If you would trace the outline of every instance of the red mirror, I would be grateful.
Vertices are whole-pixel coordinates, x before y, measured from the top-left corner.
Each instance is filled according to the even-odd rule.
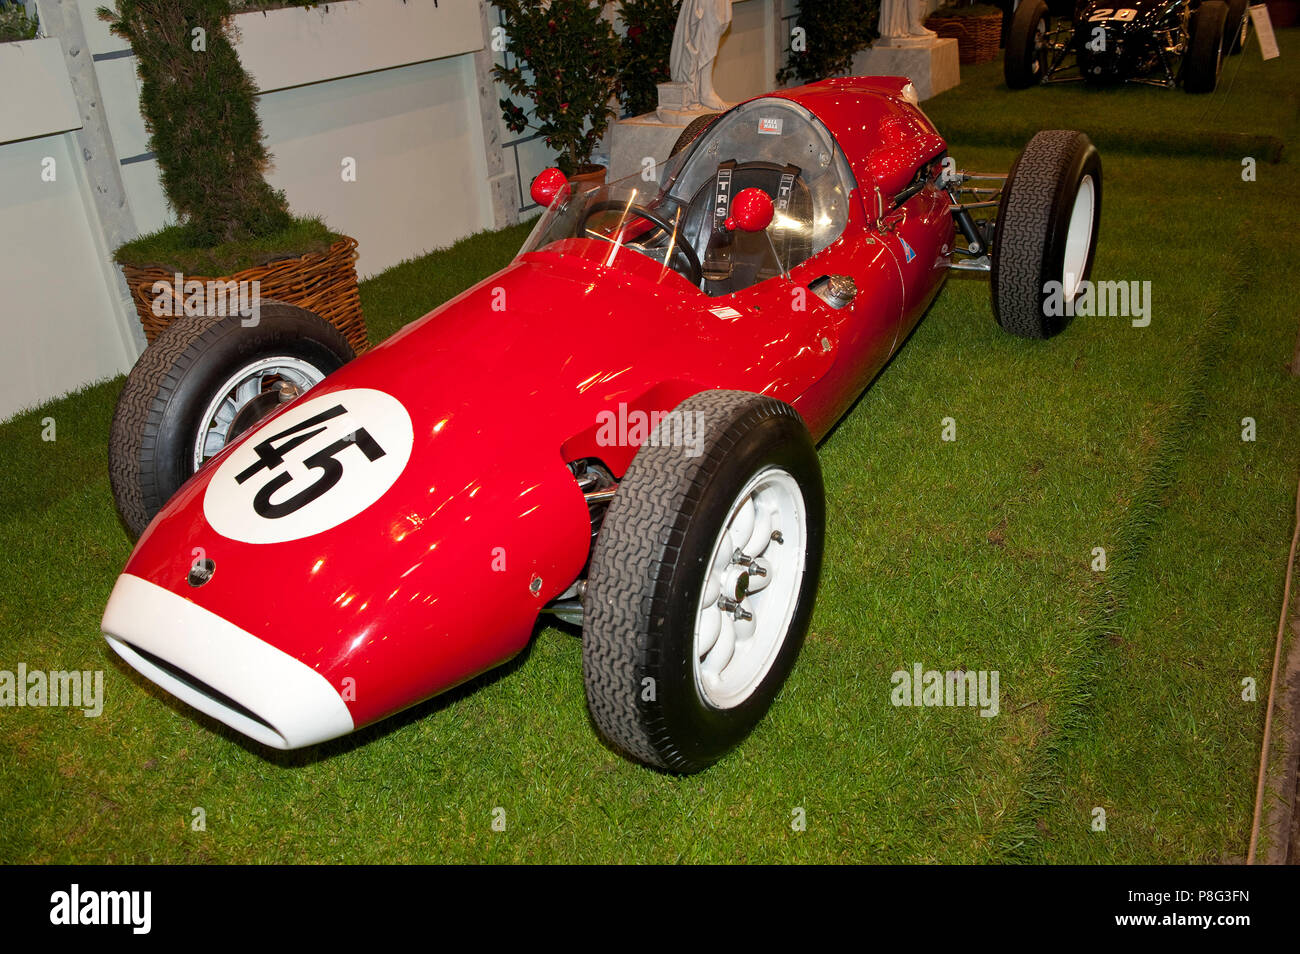
[[[740,191],[732,201],[731,212],[725,223],[726,229],[733,231],[738,228],[747,232],[756,232],[764,230],[773,218],[774,210],[772,199],[762,189],[751,187]]]
[[[534,202],[545,208],[550,206],[558,194],[564,193],[563,197],[567,197],[568,189],[568,181],[560,169],[553,167],[542,171],[533,181],[530,188],[530,194]]]

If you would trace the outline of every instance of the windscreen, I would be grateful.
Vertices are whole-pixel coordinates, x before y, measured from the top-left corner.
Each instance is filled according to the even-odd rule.
[[[560,194],[543,213],[519,254],[541,251],[592,258],[614,265],[626,250],[646,256],[687,276],[691,282],[712,295],[726,294],[791,267],[838,239],[848,221],[849,199],[855,184],[847,161],[828,131],[808,110],[786,99],[764,98],[741,105],[724,114],[677,155],[661,161],[646,158],[638,173],[594,189]],[[744,186],[760,188],[774,200],[775,214],[761,241],[733,243],[725,232],[727,190],[720,186],[734,182],[738,193]],[[765,260],[748,262],[734,252],[753,248]]]

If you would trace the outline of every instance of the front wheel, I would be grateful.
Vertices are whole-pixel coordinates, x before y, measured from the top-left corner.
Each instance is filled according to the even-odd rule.
[[[684,774],[707,768],[745,738],[766,713],[795,663],[809,622],[821,567],[824,526],[824,490],[813,441],[796,410],[771,398],[737,391],[710,391],[691,397],[668,415],[638,451],[611,502],[594,549],[584,601],[584,678],[590,712],[601,733],[620,750],[650,765]]]
[[[1073,313],[1073,306],[1091,272],[1099,227],[1102,189],[1101,163],[1098,151],[1085,134],[1067,129],[1037,132],[1012,166],[1000,198],[991,254],[991,291],[994,315],[1003,329],[1022,338],[1050,338],[1064,329]]]
[[[1004,52],[1004,77],[1008,87],[1012,89],[1023,89],[1043,81],[1048,67],[1050,28],[1049,10],[1044,0],[1022,0],[1012,20]]]
[[[254,324],[238,316],[193,315],[175,319],[146,349],[129,375],[117,403],[109,435],[109,479],[122,522],[134,538],[139,536],[161,507],[208,459],[275,409],[313,386],[355,356],[353,350],[339,329],[305,309],[280,302],[263,301]]]

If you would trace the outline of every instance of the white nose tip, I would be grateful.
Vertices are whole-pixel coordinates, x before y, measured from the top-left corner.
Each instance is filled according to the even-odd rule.
[[[137,671],[183,701],[261,743],[279,749],[300,748],[349,733],[354,729],[353,719],[338,691],[320,674],[293,657],[205,609],[165,589],[134,575],[122,574],[113,588],[101,625],[109,646]]]

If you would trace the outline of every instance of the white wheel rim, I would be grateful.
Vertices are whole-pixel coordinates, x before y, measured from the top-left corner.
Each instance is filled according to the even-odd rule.
[[[708,704],[719,709],[732,709],[747,700],[767,676],[787,637],[798,601],[806,564],[807,534],[807,508],[797,481],[784,469],[772,465],[753,476],[733,501],[708,563],[695,619],[692,660],[697,689]]]
[[[1095,210],[1096,192],[1092,175],[1086,175],[1081,182],[1071,211],[1067,232],[1064,259],[1064,271],[1062,280],[1063,292],[1066,301],[1072,301],[1079,290],[1091,247]]]
[[[201,418],[193,449],[192,462],[195,470],[222,450],[226,444],[231,423],[247,403],[266,391],[269,385],[280,380],[289,381],[302,393],[325,378],[322,371],[306,361],[291,356],[276,356],[263,359],[246,365],[231,375],[216,392]]]

